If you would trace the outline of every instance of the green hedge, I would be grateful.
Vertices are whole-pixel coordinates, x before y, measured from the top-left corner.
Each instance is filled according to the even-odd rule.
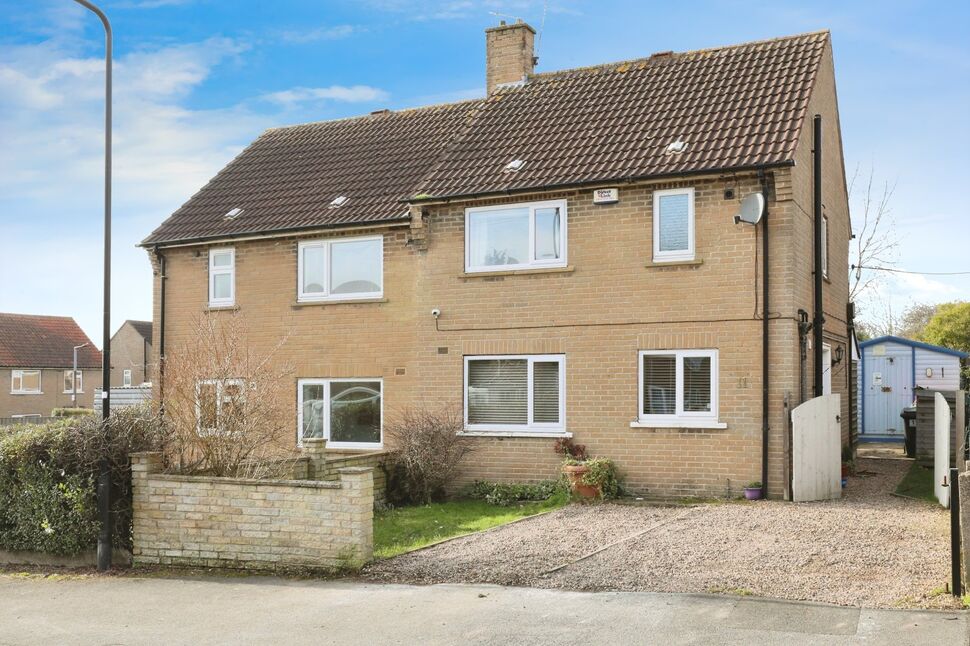
[[[99,525],[97,520],[96,485],[100,459],[107,455],[111,471],[115,547],[131,548],[131,502],[129,454],[136,451],[164,450],[168,435],[164,423],[145,406],[114,411],[106,434],[99,416],[90,415],[66,418],[43,425],[22,425],[0,428],[0,549],[43,552],[60,555],[72,555],[96,547]]]
[[[72,417],[90,415],[94,414],[96,412],[94,409],[84,408],[55,408],[52,412],[52,417],[60,418],[63,417]]]

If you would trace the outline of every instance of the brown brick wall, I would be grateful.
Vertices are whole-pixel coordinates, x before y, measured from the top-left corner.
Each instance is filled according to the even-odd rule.
[[[133,489],[133,556],[135,565],[164,564],[172,565],[258,569],[271,569],[287,566],[322,568],[346,567],[369,560],[373,550],[373,480],[370,468],[350,468],[339,471],[339,482],[269,481],[166,475],[159,474],[160,454],[141,454],[132,455]]]
[[[71,407],[71,392],[64,393],[64,371],[72,368],[68,366],[64,369],[43,369],[41,376],[41,394],[11,394],[11,368],[0,368],[0,418],[31,414],[50,416],[54,408]],[[77,407],[93,408],[94,389],[101,387],[101,369],[83,369],[81,382],[82,390],[77,392]]]
[[[115,333],[111,340],[111,386],[114,388],[123,386],[123,371],[129,368],[132,372],[132,386],[138,386],[147,381],[151,381],[151,371],[146,364],[146,359],[150,359],[152,355],[150,342],[146,344],[142,336],[130,324],[126,323]]]
[[[244,316],[255,343],[275,343],[283,334],[290,337],[279,358],[295,368],[289,404],[296,434],[296,379],[306,377],[383,377],[385,416],[400,407],[423,402],[462,405],[463,355],[561,353],[566,355],[566,427],[595,454],[615,458],[632,490],[661,495],[736,495],[747,482],[761,478],[761,262],[762,228],[732,222],[742,196],[761,189],[757,174],[741,173],[663,182],[622,184],[617,205],[593,206],[590,189],[423,207],[420,231],[386,227],[384,231],[384,301],[375,303],[296,305],[297,237],[236,242],[237,310],[206,313],[207,246],[203,245],[167,249],[166,352],[175,352],[197,316]],[[769,490],[780,496],[785,476],[786,421],[783,406],[799,404],[798,308],[811,310],[811,164],[801,144],[796,167],[772,170],[775,196],[769,196],[771,248]],[[568,267],[558,272],[464,275],[464,207],[533,199],[568,200]],[[637,352],[643,349],[718,348],[720,417],[727,429],[631,429],[637,414]],[[825,195],[829,225],[830,283],[826,284],[827,337],[835,344],[845,341],[848,223],[836,119],[827,119]],[[550,438],[486,438],[462,471],[462,483],[477,478],[516,481],[555,477],[558,463]],[[652,264],[652,190],[682,186],[695,187],[697,263],[657,267]],[[830,116],[835,107],[829,58],[820,78],[831,87],[816,90],[812,106]],[[833,370],[833,391],[843,393],[844,433],[848,433],[845,361]],[[361,230],[331,232],[317,237],[359,234]],[[443,313],[436,324],[429,312],[435,307]],[[158,283],[156,279],[156,336],[158,328]]]

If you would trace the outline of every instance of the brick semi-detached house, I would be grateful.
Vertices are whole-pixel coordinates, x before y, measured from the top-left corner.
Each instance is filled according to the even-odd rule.
[[[487,96],[482,99],[267,130],[144,241],[155,269],[154,352],[170,360],[203,317],[243,319],[251,342],[269,347],[288,336],[277,358],[296,370],[287,390],[295,449],[301,434],[326,436],[330,451],[369,451],[386,445],[382,420],[404,407],[428,403],[463,407],[466,435],[479,437],[479,449],[464,463],[460,478],[520,481],[554,478],[559,468],[554,439],[571,436],[593,454],[614,458],[631,490],[654,495],[733,495],[762,475],[765,436],[769,494],[782,496],[788,467],[786,409],[812,395],[813,353],[800,350],[799,310],[813,314],[813,116],[822,115],[821,191],[825,214],[824,295],[825,388],[843,394],[843,441],[848,441],[847,347],[847,259],[850,230],[830,34],[823,32],[549,73],[533,73],[533,28],[519,22],[487,30]],[[760,224],[735,223],[742,199],[757,192],[767,199]],[[768,328],[769,370],[767,420],[763,408],[763,339]],[[164,361],[156,392],[164,399]],[[762,291],[769,278],[767,314]]]
[[[77,406],[91,409],[95,389],[102,386],[102,355],[74,320],[69,317],[0,313],[0,418],[6,421],[29,420],[51,416],[54,408]],[[74,347],[79,346],[77,353],[77,376],[76,401],[72,401],[76,393],[72,379]]]

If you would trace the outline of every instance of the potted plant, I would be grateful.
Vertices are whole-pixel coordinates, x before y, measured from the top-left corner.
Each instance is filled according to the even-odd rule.
[[[763,492],[763,484],[759,481],[755,481],[748,484],[744,489],[744,495],[747,500],[757,500],[762,498]]]
[[[569,483],[570,489],[574,496],[583,499],[611,498],[616,496],[619,488],[616,468],[612,460],[605,458],[588,458],[584,445],[574,444],[570,438],[563,438],[556,441],[556,451],[564,457],[562,471]]]

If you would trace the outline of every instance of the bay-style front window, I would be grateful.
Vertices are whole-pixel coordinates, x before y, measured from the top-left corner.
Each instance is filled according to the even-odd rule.
[[[655,262],[691,261],[695,259],[694,220],[694,188],[683,188],[682,189],[658,190],[653,192],[653,258]]]
[[[383,294],[383,238],[379,235],[366,237],[340,238],[301,242],[299,246],[298,277],[298,300],[302,302],[380,298]]]
[[[328,447],[339,448],[381,448],[383,444],[382,431],[383,405],[383,384],[381,379],[302,379],[298,380],[298,444],[302,445],[303,438],[326,438]]]
[[[501,356],[465,356],[465,427],[468,432],[509,432],[561,434],[565,432],[565,357],[561,355],[505,355]]]
[[[566,244],[567,221],[565,200],[472,208],[466,209],[465,228],[465,272],[477,272],[566,266]]]
[[[724,426],[718,420],[718,350],[657,350],[639,352],[639,424],[653,426],[691,426],[715,428]]]

